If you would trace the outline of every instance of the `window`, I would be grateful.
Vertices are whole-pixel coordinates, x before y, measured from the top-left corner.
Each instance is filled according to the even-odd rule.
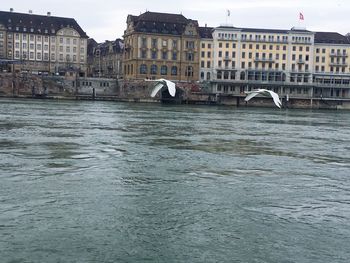
[[[168,58],[168,52],[167,51],[163,51],[162,54],[162,59],[167,60]]]
[[[165,65],[161,66],[161,75],[167,75],[167,67],[168,66]]]
[[[211,58],[211,52],[209,50],[207,53],[207,57],[210,58]]]
[[[149,73],[153,74],[157,74],[158,68],[157,70],[157,65],[153,65],[155,64],[151,65],[151,72]]]
[[[190,49],[194,49],[194,41],[186,41],[186,48]]]
[[[143,59],[147,58],[147,51],[145,50],[141,50],[141,58],[145,58]]]
[[[209,61],[207,61],[207,68],[210,68],[211,66],[211,62]]]
[[[185,76],[192,77],[193,77],[193,67],[192,66],[188,66],[186,67]]]
[[[172,66],[171,71],[171,75],[173,76],[177,75],[177,67],[176,66]]]
[[[194,61],[194,54],[190,52],[186,54],[187,61]]]
[[[177,60],[177,52],[173,52],[172,55],[172,60]]]
[[[140,74],[147,74],[147,65],[145,64],[141,64],[140,67]]]
[[[157,46],[157,39],[152,39],[152,48],[156,48]]]
[[[173,40],[172,42],[172,46],[173,48],[177,48],[177,40]]]
[[[157,59],[157,52],[156,51],[152,51],[151,54],[151,58],[153,59]]]

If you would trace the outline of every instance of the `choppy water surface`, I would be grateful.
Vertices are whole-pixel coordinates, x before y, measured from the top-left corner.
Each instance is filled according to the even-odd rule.
[[[268,262],[350,262],[350,112],[175,106],[97,102],[9,100],[1,99],[0,107],[0,262]]]

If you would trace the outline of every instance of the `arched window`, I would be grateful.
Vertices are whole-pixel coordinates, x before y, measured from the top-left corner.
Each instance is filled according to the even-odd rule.
[[[173,75],[173,76],[177,75],[177,67],[176,66],[172,66],[171,71],[171,75]]]
[[[153,64],[152,66],[151,64],[151,68],[150,73],[153,74],[157,74],[158,69],[157,71],[157,65]]]
[[[201,76],[200,74],[201,79],[204,79],[204,72],[201,72]]]
[[[193,77],[193,67],[192,66],[188,66],[186,69],[185,76],[192,77]]]
[[[167,75],[167,66],[163,65],[162,67],[161,65],[161,75]]]
[[[141,64],[140,67],[140,74],[147,74],[147,65],[145,64]]]

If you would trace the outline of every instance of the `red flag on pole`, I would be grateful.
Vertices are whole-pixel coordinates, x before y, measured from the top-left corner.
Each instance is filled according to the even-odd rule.
[[[304,20],[304,16],[300,11],[299,16],[299,20]]]

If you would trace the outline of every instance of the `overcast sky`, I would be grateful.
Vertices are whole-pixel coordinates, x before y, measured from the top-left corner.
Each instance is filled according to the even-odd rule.
[[[294,26],[300,26],[315,31],[335,31],[344,34],[350,32],[350,0],[344,0],[222,0],[177,0],[173,1],[163,0],[99,0],[33,0],[29,1],[17,0],[3,0],[0,7],[2,11],[7,11],[12,7],[17,12],[26,12],[31,9],[34,14],[45,15],[49,10],[53,16],[71,17],[76,19],[84,31],[91,37],[99,42],[121,38],[126,25],[127,14],[138,15],[146,11],[173,13],[182,14],[187,18],[198,20],[200,26],[206,26],[215,27],[226,22],[238,27],[247,27],[279,29],[289,29]],[[304,14],[304,21],[299,21],[299,12]],[[230,10],[230,16],[226,18],[227,10]]]

